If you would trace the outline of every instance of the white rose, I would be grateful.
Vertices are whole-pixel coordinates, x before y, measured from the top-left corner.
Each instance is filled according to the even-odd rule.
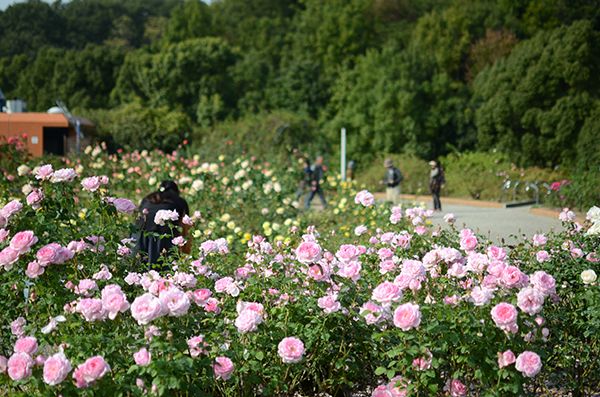
[[[590,269],[586,270],[581,273],[581,278],[584,284],[589,284],[593,283],[597,280],[597,276],[594,270]]]
[[[23,176],[27,174],[31,171],[30,167],[24,164],[22,164],[17,168],[17,172],[19,176]]]
[[[586,215],[586,219],[590,220],[593,223],[600,223],[600,208],[596,206],[592,206],[588,211]]]
[[[600,222],[596,222],[590,227],[586,233],[586,235],[590,236],[595,235],[600,235]]]

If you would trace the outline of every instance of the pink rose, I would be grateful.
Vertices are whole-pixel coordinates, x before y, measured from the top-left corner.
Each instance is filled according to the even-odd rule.
[[[475,306],[482,306],[488,303],[492,299],[493,295],[493,290],[483,287],[477,286],[472,289],[470,296],[471,300]]]
[[[5,270],[10,270],[17,261],[19,259],[19,255],[18,252],[10,247],[7,247],[0,251],[0,267],[4,266]]]
[[[352,261],[344,264],[340,264],[340,268],[337,273],[342,277],[350,279],[355,282],[360,279],[360,274],[362,267],[360,262],[356,261]]]
[[[0,228],[0,243],[6,240],[6,239],[9,235],[9,231],[3,228]],[[0,214],[0,227],[4,226],[3,225],[1,220],[5,218],[2,218]]]
[[[159,296],[159,299],[162,305],[168,312],[169,316],[179,317],[185,315],[188,311],[191,303],[187,294],[178,288],[173,287],[169,289],[161,292]]]
[[[341,309],[341,305],[337,300],[337,296],[329,294],[323,297],[319,298],[317,302],[319,307],[324,310],[325,314],[330,314],[338,311]]]
[[[238,316],[235,321],[235,325],[239,332],[243,334],[243,333],[252,332],[256,330],[258,326],[262,321],[262,316],[257,312],[253,310],[246,309],[241,312]]]
[[[517,320],[517,311],[515,307],[511,304],[504,302],[502,302],[493,307],[491,311],[492,318],[497,326],[502,329],[506,331],[512,331]]]
[[[229,358],[222,356],[215,358],[215,362],[213,365],[213,370],[215,378],[219,379],[228,380],[231,376],[234,370],[234,364]]]
[[[149,293],[145,293],[135,299],[131,306],[131,313],[133,318],[137,321],[139,325],[144,325],[159,317],[163,314],[163,307],[160,300],[156,297]]]
[[[5,222],[13,215],[19,212],[23,208],[23,204],[18,200],[12,200],[3,207],[0,210],[0,214],[4,219],[5,217]]]
[[[302,357],[305,351],[304,345],[302,341],[295,337],[285,337],[278,345],[278,353],[284,363],[290,364],[293,363],[297,363],[302,360]]]
[[[449,380],[447,384],[445,389],[449,392],[451,397],[462,397],[467,395],[467,388],[460,380],[456,379],[451,379],[453,380]]]
[[[350,262],[356,260],[360,254],[359,250],[355,245],[351,244],[345,244],[340,246],[340,247],[336,253],[338,259],[343,262]]]
[[[523,311],[531,315],[533,315],[540,312],[542,309],[544,301],[544,297],[543,293],[536,289],[531,287],[528,287],[521,290],[517,295],[518,307]]]
[[[2,355],[0,355],[0,374],[2,374],[6,372],[7,368],[7,363],[8,361],[6,357]]]
[[[42,274],[44,273],[45,269],[44,267],[40,265],[37,261],[33,261],[29,263],[25,272],[25,273],[28,277],[32,278],[36,278]]]
[[[553,295],[556,291],[556,282],[554,278],[546,272],[542,271],[536,271],[530,278],[530,283],[545,296]]]
[[[550,254],[545,250],[541,250],[536,253],[536,260],[541,263],[548,261],[550,258]]]
[[[359,191],[356,195],[354,200],[355,204],[360,204],[366,207],[372,206],[375,202],[375,198],[374,198],[373,194],[372,194],[366,190]]]
[[[367,227],[363,225],[358,225],[354,230],[354,232],[356,236],[360,236],[368,231]]]
[[[501,280],[504,286],[509,288],[522,286],[526,280],[526,275],[520,271],[520,269],[515,266],[507,266],[503,271],[501,275]]]
[[[174,237],[172,240],[173,245],[180,247],[182,247],[186,244],[186,240],[181,236],[176,236],[178,237]]]
[[[465,251],[470,251],[474,250],[478,243],[478,241],[476,237],[470,229],[463,229],[460,233],[461,238],[460,240],[460,244],[461,248]]]
[[[16,320],[12,321],[10,325],[12,334],[18,337],[22,337],[25,333],[24,329],[23,328],[26,324],[26,320],[22,317],[18,317]]]
[[[547,242],[547,237],[543,234],[534,234],[532,239],[534,247],[535,246],[542,246],[546,244]]]
[[[501,261],[505,259],[506,257],[506,252],[503,248],[495,246],[489,246],[487,250],[487,254],[490,259],[495,260]]]
[[[45,383],[52,386],[60,384],[64,380],[65,380],[72,368],[70,362],[62,352],[50,356],[46,361],[45,359],[43,370],[43,378]]]
[[[380,385],[374,389],[371,395],[371,397],[392,397],[392,394],[388,389],[387,385]]]
[[[207,299],[211,297],[212,293],[209,289],[204,288],[202,289],[198,289],[192,292],[192,298],[197,305],[203,305],[206,303]]]
[[[11,240],[9,245],[13,250],[17,251],[19,255],[21,255],[29,251],[32,245],[34,245],[38,240],[33,231],[28,230],[26,231],[22,231],[15,234]]]
[[[514,354],[511,350],[507,350],[507,351],[498,353],[498,364],[499,368],[501,368],[505,367],[514,363],[516,359]]]
[[[65,182],[69,182],[73,180],[77,177],[77,174],[74,169],[70,168],[64,168],[56,171],[51,175],[50,180],[50,181],[54,183]]]
[[[38,168],[35,174],[36,174],[36,179],[43,180],[49,179],[52,175],[53,171],[53,167],[49,163]]]
[[[77,388],[83,388],[88,387],[92,383],[101,378],[110,371],[110,368],[102,356],[95,356],[88,359],[82,364],[77,367],[73,374]]]
[[[113,199],[111,204],[115,207],[117,211],[123,213],[128,214],[132,214],[135,209],[136,209],[136,205],[130,200],[125,198],[115,198],[117,199]],[[161,210],[157,212],[164,211],[162,210]]]
[[[399,287],[393,283],[388,281],[384,281],[375,288],[372,293],[372,300],[376,301],[384,305],[389,305],[393,302],[398,300],[402,297],[402,293]]]
[[[12,355],[8,360],[7,364],[8,370],[8,374],[11,379],[15,381],[23,380],[31,376],[31,371],[34,364],[33,359],[29,355],[25,353],[20,352]]]
[[[134,354],[134,360],[136,364],[137,365],[142,366],[146,366],[150,364],[151,358],[151,353],[145,348],[141,348],[140,350],[135,353]]]
[[[91,176],[93,177],[88,177],[83,179],[81,183],[82,186],[84,190],[91,192],[95,192],[101,185],[99,177],[95,176]]]
[[[95,281],[90,279],[82,279],[75,288],[74,291],[76,294],[81,295],[88,297],[91,296],[92,292],[93,291],[98,289],[97,285]]]
[[[20,338],[15,342],[14,349],[14,353],[25,353],[32,356],[36,353],[38,348],[37,339],[34,337],[28,336],[30,337],[24,337]]]
[[[360,315],[364,317],[367,324],[374,324],[380,321],[383,316],[383,308],[380,306],[370,301],[368,301],[361,307],[360,311]]]
[[[101,298],[104,311],[108,312],[108,316],[112,321],[119,312],[125,312],[130,306],[127,300],[125,295],[121,289],[121,287],[115,284],[111,284],[104,287],[101,293]]]
[[[525,351],[517,356],[515,364],[515,368],[519,371],[524,375],[528,377],[533,377],[539,373],[541,369],[542,365],[539,355],[533,352],[529,351]]]
[[[55,243],[50,243],[41,248],[37,251],[36,256],[38,263],[43,266],[46,266],[50,264],[53,264],[59,261],[61,257],[61,252],[62,248],[59,244]]]
[[[76,306],[75,311],[82,314],[86,321],[91,322],[105,319],[106,314],[101,300],[93,298],[84,298],[79,301]]]
[[[321,247],[317,243],[310,241],[304,241],[297,247],[296,252],[296,257],[299,262],[306,264],[310,264],[319,261],[321,258]]]
[[[33,209],[37,209],[41,207],[40,203],[45,197],[42,189],[34,189],[27,195],[26,200],[27,204],[31,206]]]
[[[203,354],[208,354],[206,348],[208,345],[204,340],[204,336],[200,335],[199,336],[195,336],[189,339],[187,342],[191,357],[197,357]]]
[[[234,282],[232,277],[224,277],[222,278],[221,278],[215,282],[215,290],[216,292],[221,293],[226,292],[229,288],[230,290],[230,285]]]
[[[410,303],[405,304],[401,305],[394,311],[393,318],[393,322],[395,326],[405,331],[418,327],[421,321],[421,314],[419,309],[419,305],[414,304]]]

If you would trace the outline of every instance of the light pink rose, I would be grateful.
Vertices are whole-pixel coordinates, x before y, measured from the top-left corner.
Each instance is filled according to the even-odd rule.
[[[13,250],[17,251],[19,255],[21,255],[29,251],[32,245],[34,245],[38,240],[33,231],[28,230],[26,231],[21,231],[15,234],[11,240],[9,245]]]
[[[79,388],[87,387],[94,382],[101,378],[110,371],[110,368],[102,356],[95,356],[90,358],[89,358],[74,371],[73,376],[76,382],[76,386]]]
[[[449,392],[451,397],[462,397],[467,395],[467,388],[460,380],[456,379],[451,379],[453,380],[448,380],[448,382],[446,386],[446,390]]]
[[[146,366],[150,364],[151,360],[151,354],[145,347],[143,348],[142,348],[133,355],[135,363],[140,366]]]
[[[514,363],[516,359],[514,354],[511,350],[507,350],[507,351],[498,353],[498,364],[499,368],[502,368],[510,365]]]
[[[357,246],[352,244],[345,244],[340,246],[340,247],[336,253],[338,259],[343,262],[350,262],[356,260],[360,254]]]
[[[18,200],[17,201],[16,199],[9,202],[0,209],[0,214],[4,219],[5,217],[5,222],[13,215],[19,212],[23,208],[23,204]]]
[[[519,291],[517,295],[518,307],[523,311],[528,314],[533,315],[539,313],[542,309],[544,301],[544,296],[542,292],[537,289],[531,287],[527,287]]]
[[[15,342],[14,349],[14,353],[25,353],[32,356],[36,353],[38,349],[38,345],[36,337],[27,336],[29,337],[24,337],[20,338]]]
[[[111,204],[115,207],[117,211],[123,213],[128,214],[132,214],[135,209],[136,209],[136,205],[130,200],[125,198],[116,198],[114,199],[113,199]],[[164,211],[165,210],[161,210],[157,212]]]
[[[137,321],[139,325],[144,325],[159,317],[163,314],[163,307],[160,300],[156,297],[149,293],[145,293],[135,299],[131,306],[131,313],[133,318]]]
[[[359,314],[364,317],[367,324],[375,324],[380,321],[383,317],[383,308],[373,302],[367,301],[361,308]]]
[[[28,277],[32,278],[36,278],[42,274],[44,273],[45,269],[44,267],[40,265],[37,261],[31,261],[33,262],[29,262],[26,270],[25,273]]]
[[[540,291],[545,296],[553,295],[556,291],[556,282],[554,277],[543,271],[536,271],[530,278],[529,280],[533,287]]]
[[[41,207],[40,202],[44,199],[44,195],[43,190],[39,189],[34,189],[27,195],[26,200],[27,204],[31,206],[33,209],[37,209]]]
[[[93,298],[84,298],[79,301],[76,306],[75,311],[82,314],[86,321],[91,322],[105,319],[106,314],[101,300]]]
[[[51,175],[50,180],[50,181],[54,183],[65,182],[69,182],[73,180],[77,177],[77,174],[74,169],[70,168],[64,168],[56,171]]]
[[[540,371],[542,366],[541,360],[538,354],[530,351],[525,351],[516,358],[515,367],[520,372],[524,375],[528,377],[533,377],[537,375]]]
[[[228,357],[220,356],[215,359],[215,363],[213,365],[213,370],[215,378],[219,379],[228,380],[231,376],[235,368],[233,363]]]
[[[293,363],[297,363],[301,361],[305,350],[303,342],[299,339],[295,337],[285,337],[278,345],[278,353],[284,363],[290,364]]]
[[[461,238],[460,239],[460,243],[461,249],[465,250],[466,251],[470,251],[474,250],[478,243],[478,241],[476,237],[470,229],[463,229],[460,233]]]
[[[177,236],[172,239],[172,242],[175,246],[182,247],[186,244],[186,240],[181,236]]]
[[[190,352],[191,357],[197,357],[203,354],[208,354],[208,350],[206,349],[209,345],[204,341],[204,335],[198,335],[200,336],[195,336],[191,338],[187,341],[188,348]]]
[[[360,236],[368,231],[367,227],[363,225],[358,225],[354,230],[354,232],[356,236]]]
[[[2,355],[0,355],[0,374],[2,374],[6,372],[7,368],[7,363],[8,361],[6,357]]]
[[[486,269],[489,264],[489,260],[487,256],[483,254],[474,252],[470,252],[467,258],[467,263],[465,267],[467,271],[473,272],[479,274],[483,273]]]
[[[185,315],[188,311],[191,303],[187,294],[178,288],[173,287],[169,289],[161,292],[159,296],[159,299],[163,307],[167,310],[170,316],[179,317]]]
[[[366,190],[359,191],[356,195],[354,200],[355,204],[360,204],[366,207],[372,206],[375,202],[375,199],[372,193],[371,193]]]
[[[121,289],[121,287],[115,284],[111,284],[104,287],[101,293],[101,297],[103,308],[108,314],[108,316],[112,321],[119,312],[125,312],[130,306],[127,300],[125,295]]]
[[[225,292],[229,289],[231,284],[234,282],[232,277],[224,277],[222,278],[221,278],[215,282],[215,291],[219,293],[221,293]]]
[[[7,366],[8,370],[7,371],[9,376],[12,380],[17,381],[25,379],[31,376],[32,366],[33,368],[34,363],[33,359],[26,353],[19,352],[14,354],[8,359]]]
[[[393,322],[395,326],[405,331],[418,327],[421,321],[421,315],[419,305],[414,304],[410,303],[406,303],[396,308],[393,315]]]
[[[18,252],[10,247],[7,247],[0,251],[0,267],[4,266],[5,270],[10,270],[17,261],[19,259],[19,255]]]
[[[542,246],[546,244],[547,242],[547,237],[543,234],[534,234],[532,239],[534,247],[535,246]]]
[[[88,177],[83,179],[81,183],[82,186],[84,190],[91,192],[95,192],[101,185],[100,178],[96,176],[91,176],[93,177]]]
[[[43,180],[49,179],[52,175],[53,171],[53,168],[51,164],[47,164],[38,168],[36,172],[36,179]]]
[[[92,295],[92,291],[99,289],[95,281],[91,279],[82,279],[75,288],[74,291],[76,294],[81,295],[88,297]]]
[[[0,243],[6,240],[6,239],[9,235],[9,231],[3,228],[0,228]],[[0,215],[0,227],[2,227],[2,219],[3,219]]]
[[[503,271],[501,275],[501,280],[503,285],[509,288],[522,286],[526,280],[526,275],[520,271],[520,269],[515,266],[507,266]]]
[[[62,248],[59,244],[55,243],[51,243],[44,246],[37,251],[36,256],[37,260],[40,265],[45,266],[58,262],[61,257],[61,252]]]
[[[493,307],[491,311],[492,318],[498,327],[504,330],[510,330],[514,328],[513,325],[516,323],[518,314],[516,308],[511,304],[504,302],[502,302]]]
[[[296,252],[296,257],[299,262],[306,264],[310,264],[319,261],[321,258],[321,247],[317,243],[310,241],[304,241],[297,247]]]
[[[493,291],[494,290],[479,286],[477,286],[472,289],[470,296],[471,300],[475,306],[482,306],[488,303],[492,299],[493,295]]]
[[[371,397],[392,397],[392,393],[388,389],[387,385],[380,385],[374,389],[371,395]]]
[[[341,309],[341,305],[337,300],[337,296],[330,294],[320,298],[317,300],[318,306],[322,309],[323,309],[326,314],[330,314],[338,311]]]
[[[209,289],[204,288],[202,289],[198,289],[192,292],[192,298],[197,305],[203,305],[206,303],[207,299],[211,297],[212,293]]]
[[[540,263],[542,263],[548,261],[550,258],[550,254],[545,250],[541,250],[536,253],[536,260]]]
[[[25,333],[24,328],[23,328],[26,324],[26,320],[22,317],[18,317],[18,318],[11,322],[10,326],[11,328],[11,333],[16,336],[18,337],[22,337]]]
[[[43,378],[45,383],[52,386],[60,384],[61,382],[65,380],[72,368],[70,362],[62,352],[53,355],[46,359],[44,363],[43,372]]]
[[[506,252],[503,248],[495,246],[489,246],[487,250],[487,254],[490,259],[495,260],[501,261],[505,259],[506,257]]]
[[[237,317],[235,321],[235,325],[238,331],[238,332],[242,333],[252,332],[256,330],[258,326],[262,321],[262,317],[257,311],[247,309],[242,311]]]
[[[384,305],[389,305],[393,302],[398,300],[402,298],[402,293],[399,287],[393,283],[388,281],[385,281],[380,284],[373,290],[371,299]]]
[[[356,261],[352,261],[347,263],[340,265],[340,269],[338,270],[338,274],[342,277],[350,279],[355,282],[360,279],[360,274],[362,267],[360,262]]]

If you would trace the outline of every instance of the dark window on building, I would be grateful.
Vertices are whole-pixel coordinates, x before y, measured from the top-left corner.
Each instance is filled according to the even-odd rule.
[[[66,140],[68,135],[68,128],[54,127],[43,127],[43,150],[45,154],[53,154],[63,156],[65,153],[66,144]]]

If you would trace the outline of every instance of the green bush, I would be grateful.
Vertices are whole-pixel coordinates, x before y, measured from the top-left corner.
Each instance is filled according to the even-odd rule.
[[[429,167],[427,162],[414,155],[408,154],[391,154],[387,155],[379,155],[374,161],[367,164],[358,164],[357,175],[357,182],[366,186],[370,191],[384,190],[384,185],[379,184],[383,178],[385,171],[383,163],[386,158],[391,158],[396,166],[402,172],[404,179],[401,184],[402,193],[411,194],[429,194],[428,186],[429,174]]]

